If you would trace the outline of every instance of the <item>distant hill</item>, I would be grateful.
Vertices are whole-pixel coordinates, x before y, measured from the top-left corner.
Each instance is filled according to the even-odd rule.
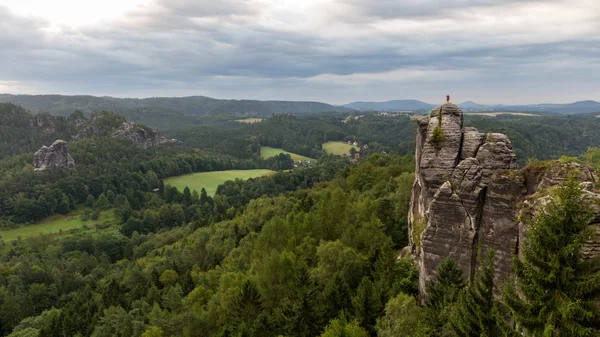
[[[585,100],[572,103],[560,104],[542,104],[520,105],[507,105],[501,104],[493,105],[479,104],[472,101],[467,101],[457,105],[465,111],[513,111],[530,112],[547,113],[574,114],[600,112],[600,103],[592,100]],[[407,111],[428,110],[439,105],[431,104],[417,100],[394,100],[385,102],[354,102],[342,106],[363,111]]]
[[[157,97],[140,99],[134,98],[123,98],[88,96],[40,95],[20,95],[0,94],[0,102],[10,102],[21,106],[33,112],[46,112],[58,115],[68,115],[75,110],[80,110],[86,113],[101,110],[106,110],[121,114],[127,117],[131,114],[138,118],[146,111],[155,116],[159,113],[161,109],[166,109],[164,113],[181,119],[181,116],[173,116],[173,112],[186,116],[220,116],[224,115],[251,116],[269,116],[275,113],[282,113],[286,112],[298,114],[314,112],[343,111],[349,111],[349,109],[318,102],[281,101],[234,100],[216,99],[202,96],[180,97]]]
[[[418,100],[391,100],[393,101],[381,102],[352,102],[343,106],[347,108],[365,111],[380,111],[384,110],[391,111],[401,111],[428,110],[436,106],[435,105],[426,103]]]

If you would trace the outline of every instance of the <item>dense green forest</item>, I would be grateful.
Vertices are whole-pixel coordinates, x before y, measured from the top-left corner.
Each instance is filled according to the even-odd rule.
[[[348,336],[518,336],[514,323],[535,333],[549,327],[563,331],[576,324],[579,333],[574,336],[593,336],[600,317],[589,300],[597,295],[600,274],[589,269],[590,264],[577,257],[543,265],[557,271],[568,268],[574,272],[556,281],[535,279],[547,274],[533,273],[540,258],[552,261],[563,254],[580,251],[590,214],[577,184],[572,181],[559,190],[560,202],[537,220],[524,259],[517,268],[527,275],[503,291],[506,300],[501,302],[494,294],[492,251],[470,283],[452,260],[447,259],[439,266],[436,278],[426,286],[429,294],[422,306],[417,296],[417,269],[409,259],[397,259],[398,249],[407,243],[407,212],[413,178],[413,159],[386,155],[372,155],[353,168],[342,165],[335,169],[320,167],[222,186],[214,198],[185,190],[181,192],[159,184],[161,192],[147,193],[135,209],[126,196],[105,191],[98,199],[116,207],[123,226],[119,232],[95,234],[87,232],[66,236],[49,235],[3,243],[0,256],[0,326],[2,334],[13,336]],[[560,323],[548,325],[545,317],[562,312],[570,308],[587,315],[561,318]],[[560,291],[570,302],[541,301],[548,291]],[[565,240],[552,240],[549,234],[567,229]],[[234,200],[237,194],[240,202],[222,208],[219,200]],[[531,309],[546,312],[540,318],[532,317]],[[512,295],[518,291],[530,296],[531,301]],[[571,282],[566,293],[561,280]],[[585,292],[576,289],[583,279]],[[242,197],[247,190],[261,192]],[[287,181],[284,191],[276,188]],[[587,154],[594,157],[597,151],[593,149]],[[207,221],[202,216],[206,212],[211,215]],[[314,181],[304,186],[298,182]]]
[[[134,116],[139,115],[139,110],[163,113],[184,122],[187,116],[214,116],[225,115],[248,116],[269,116],[275,113],[300,113],[346,111],[352,111],[350,109],[317,102],[239,100],[217,99],[201,96],[179,97],[156,97],[140,99],[132,98],[99,97],[93,96],[36,95],[16,95],[0,94],[0,102],[9,102],[20,105],[32,111],[43,112],[67,116],[74,110],[80,110],[88,114],[95,111],[102,110],[112,111],[123,115],[134,121]]]
[[[409,159],[377,155],[353,169],[333,169],[331,164],[311,168],[298,173],[286,173],[249,182],[223,186],[214,198],[163,187],[161,193],[147,193],[135,208],[123,194],[115,194],[112,199],[123,222],[121,233],[96,235],[86,234],[63,237],[45,236],[5,243],[0,258],[3,262],[0,277],[0,320],[3,333],[26,331],[42,336],[93,335],[139,336],[146,331],[160,331],[167,336],[203,336],[246,333],[259,336],[278,334],[311,336],[320,334],[331,320],[347,315],[369,331],[375,331],[375,319],[383,314],[386,301],[402,292],[414,295],[416,288],[416,271],[409,261],[396,261],[396,248],[406,245],[406,216],[414,163]],[[261,198],[244,199],[243,192],[261,189]],[[322,178],[332,181],[309,190],[296,188],[308,187]],[[282,192],[269,187],[280,188],[287,179],[288,194],[271,197]],[[222,208],[221,199],[232,200],[232,204]],[[177,227],[159,234],[156,229]],[[207,222],[203,218],[204,211],[211,214]]]
[[[369,149],[361,149],[363,154],[387,152],[402,155],[413,154],[415,143],[415,122],[410,120],[408,116],[389,117],[373,115],[358,119],[344,122],[345,114],[335,114],[298,116],[287,114],[279,114],[265,119],[262,123],[250,124],[230,123],[214,126],[210,124],[167,131],[167,135],[180,140],[188,146],[209,149],[241,158],[245,158],[258,154],[261,146],[270,146],[312,158],[318,158],[323,155],[322,144],[328,141],[356,141],[362,144],[368,144]]]
[[[465,119],[465,125],[476,127],[482,132],[497,132],[506,134],[511,141],[520,164],[523,165],[529,159],[547,160],[564,156],[578,156],[586,151],[589,146],[600,146],[600,118],[596,118],[598,114],[587,114],[563,116],[550,116],[528,117],[505,115],[500,115],[493,118],[480,116],[467,115]]]
[[[578,184],[571,180],[556,190],[556,200],[541,216],[534,218],[522,260],[514,259],[518,281],[504,285],[494,284],[493,252],[479,252],[486,255],[471,282],[449,258],[439,265],[436,278],[426,285],[428,296],[418,297],[418,268],[400,252],[408,243],[407,216],[414,176],[415,121],[406,116],[389,117],[370,113],[344,122],[345,114],[295,116],[291,114],[276,114],[257,124],[242,124],[225,117],[201,119],[202,125],[167,131],[188,145],[144,150],[126,139],[111,138],[110,133],[126,119],[110,112],[97,112],[95,119],[85,120],[81,112],[58,118],[34,115],[12,104],[0,104],[0,124],[8,130],[32,135],[21,142],[13,141],[6,132],[0,164],[0,231],[82,208],[85,218],[109,212],[114,215],[114,223],[104,231],[88,227],[62,232],[0,241],[0,335],[13,337],[64,336],[293,336],[353,337],[430,336],[518,336],[524,328],[531,336],[594,336],[600,326],[600,314],[593,304],[600,288],[600,274],[594,261],[582,261],[579,252],[589,234],[585,228],[592,213]],[[512,138],[516,153],[526,159],[569,155],[600,169],[596,117],[583,115],[575,117],[466,117],[466,123],[484,131],[505,132]],[[164,185],[163,178],[196,172],[267,167],[279,173],[255,179],[230,181],[219,186],[215,195]],[[75,169],[34,171],[30,160],[38,144],[49,144],[59,135],[71,140],[69,150],[77,165]],[[368,145],[358,163],[322,152],[322,142],[351,140]],[[270,146],[318,159],[314,165],[294,169],[289,154],[263,160],[259,147]]]

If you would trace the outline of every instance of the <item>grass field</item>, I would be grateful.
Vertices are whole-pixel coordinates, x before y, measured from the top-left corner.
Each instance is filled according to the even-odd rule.
[[[248,119],[243,119],[235,120],[240,123],[252,124],[261,122],[264,120],[261,118],[246,118]]]
[[[272,157],[279,155],[280,153],[289,154],[293,160],[313,161],[314,159],[289,152],[279,148],[274,148],[265,146],[261,146],[261,156],[266,159]]]
[[[482,112],[480,113],[466,113],[466,115],[473,115],[486,116],[495,117],[499,115],[508,115],[525,116],[536,117],[540,117],[540,115],[533,114],[529,113],[515,112],[488,112],[484,113]]]
[[[163,183],[176,187],[179,191],[183,191],[186,186],[200,193],[201,189],[205,188],[208,195],[214,195],[219,185],[229,180],[253,178],[276,173],[274,171],[263,169],[256,169],[254,170],[232,170],[224,171],[202,172],[167,178]]]
[[[41,234],[49,234],[58,233],[62,230],[63,232],[73,229],[80,228],[84,225],[92,226],[107,221],[113,222],[115,220],[113,210],[108,210],[100,212],[100,217],[96,220],[89,220],[84,222],[80,218],[84,208],[79,208],[65,215],[56,214],[41,221],[38,224],[24,225],[10,230],[0,231],[0,235],[5,242],[11,241],[20,237],[25,238]]]
[[[360,150],[360,147],[352,145],[348,145],[347,143],[341,142],[327,142],[322,144],[323,150],[324,150],[329,153],[337,155],[349,154],[350,149],[353,147],[358,151]]]

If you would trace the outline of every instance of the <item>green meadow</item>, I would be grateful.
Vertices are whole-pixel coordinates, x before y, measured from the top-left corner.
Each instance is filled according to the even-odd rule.
[[[81,215],[84,209],[83,206],[65,215],[57,214],[49,217],[35,224],[20,225],[19,227],[12,229],[0,231],[0,235],[5,242],[17,239],[18,237],[25,238],[43,234],[55,234],[68,231],[74,229],[78,229],[84,226],[90,229],[94,229],[96,225],[106,222],[115,223],[115,218],[112,209],[101,212],[99,218],[95,220],[89,220],[85,221],[81,220]]]
[[[323,150],[327,152],[332,154],[337,155],[349,154],[350,149],[354,147],[357,151],[361,151],[359,146],[349,145],[347,143],[341,142],[330,142],[332,141],[324,143],[322,145]]]
[[[190,190],[195,190],[200,194],[201,189],[205,188],[208,195],[214,195],[219,185],[229,180],[254,178],[275,173],[274,171],[263,169],[255,169],[253,170],[232,170],[224,171],[202,172],[173,177],[164,179],[164,183],[176,187],[179,191],[183,191],[186,186],[190,188]]]
[[[266,159],[272,157],[276,156],[282,153],[290,155],[293,160],[314,161],[314,159],[289,152],[279,148],[274,148],[266,146],[261,146],[261,156]]]

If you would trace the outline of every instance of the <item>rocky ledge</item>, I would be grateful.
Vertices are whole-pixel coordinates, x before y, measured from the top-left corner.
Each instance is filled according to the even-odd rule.
[[[564,180],[572,169],[571,165],[576,165],[582,182],[592,187],[598,180],[593,169],[576,163],[565,163],[555,162],[537,170],[526,169],[518,170],[511,142],[505,135],[498,133],[482,133],[473,128],[463,127],[463,112],[454,104],[448,103],[431,111],[430,116],[419,120],[416,154],[416,169],[409,215],[410,249],[420,268],[419,286],[421,294],[425,294],[425,284],[434,277],[438,264],[446,257],[451,257],[469,278],[473,278],[478,262],[478,252],[495,249],[495,264],[497,281],[501,281],[512,273],[512,254],[517,252],[526,230],[525,226],[520,220],[519,209],[527,199],[534,198],[537,192],[555,186]],[[585,247],[588,255],[600,254],[600,242],[591,242]],[[600,200],[600,196],[593,194],[590,189],[590,197]]]
[[[50,147],[44,146],[34,154],[33,161],[34,170],[39,171],[52,167],[64,169],[70,169],[75,167],[75,163],[68,151],[67,142],[60,140],[56,140]]]
[[[123,138],[131,140],[137,145],[146,149],[157,147],[166,146],[179,145],[182,143],[175,139],[169,139],[163,136],[160,136],[156,130],[131,122],[125,122],[118,130],[114,132],[112,136],[116,138]]]

